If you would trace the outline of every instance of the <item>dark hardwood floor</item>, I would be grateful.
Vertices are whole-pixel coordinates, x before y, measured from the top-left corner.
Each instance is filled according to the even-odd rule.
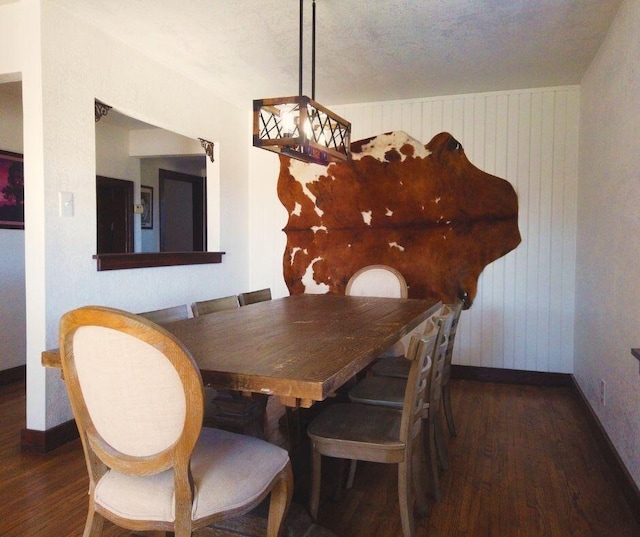
[[[454,379],[452,393],[459,435],[448,443],[451,468],[442,475],[443,501],[433,505],[430,518],[419,520],[416,537],[639,537],[640,530],[601,453],[574,392],[569,388],[518,386]],[[72,537],[81,535],[86,513],[88,481],[81,446],[75,441],[45,455],[24,453],[20,449],[20,431],[24,426],[25,405],[24,382],[0,386],[0,536]],[[396,494],[396,474],[394,466],[360,463],[353,489],[345,492],[339,502],[331,501],[333,468],[329,461],[324,467],[323,492],[319,523],[341,537],[399,537],[401,533]],[[201,532],[197,535],[215,536],[260,535],[255,518],[242,530]],[[271,404],[269,432],[277,443],[282,441],[276,424],[283,409]],[[108,524],[104,535],[111,537],[129,535],[124,531]]]

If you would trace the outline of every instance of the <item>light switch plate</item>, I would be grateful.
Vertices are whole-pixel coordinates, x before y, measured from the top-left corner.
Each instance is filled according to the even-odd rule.
[[[59,200],[59,217],[74,217],[74,204],[73,193],[69,192],[58,192]]]

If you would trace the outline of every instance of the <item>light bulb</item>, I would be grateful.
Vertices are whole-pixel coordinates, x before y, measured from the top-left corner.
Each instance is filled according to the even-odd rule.
[[[280,119],[282,126],[283,133],[285,137],[292,137],[295,130],[296,123],[297,119],[292,110],[288,109],[281,114]]]

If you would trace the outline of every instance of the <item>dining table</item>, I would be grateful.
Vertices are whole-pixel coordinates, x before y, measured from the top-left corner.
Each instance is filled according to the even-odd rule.
[[[216,388],[277,396],[284,406],[309,408],[316,402],[324,400],[404,336],[412,332],[424,321],[439,310],[441,303],[438,299],[408,299],[350,296],[326,294],[298,294],[165,324],[164,328],[177,337],[190,353],[199,367],[204,384]],[[43,366],[61,368],[59,349],[45,350],[41,357]]]

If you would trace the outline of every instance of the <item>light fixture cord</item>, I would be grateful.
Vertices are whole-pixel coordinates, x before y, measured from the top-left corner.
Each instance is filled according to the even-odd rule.
[[[299,96],[303,96],[303,31],[304,19],[303,8],[304,0],[300,0],[299,27]],[[312,75],[311,73],[312,81],[311,96],[312,100],[315,100],[315,78],[316,64],[315,60],[316,40],[316,1],[313,0],[312,7]]]
[[[302,96],[303,92],[303,1],[305,0],[300,0],[299,5],[299,69],[299,96]]]
[[[315,60],[316,42],[316,2],[317,1],[313,0],[312,7],[312,96],[312,100],[315,100],[315,78],[316,64]]]

